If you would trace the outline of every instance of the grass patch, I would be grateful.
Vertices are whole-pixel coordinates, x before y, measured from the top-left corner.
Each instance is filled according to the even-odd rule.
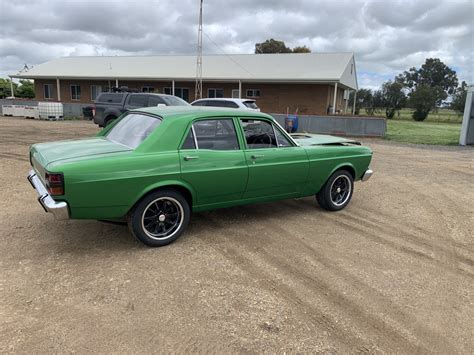
[[[427,122],[429,121],[420,122],[404,120],[387,120],[387,130],[385,139],[404,143],[423,144],[446,145],[455,145],[459,144],[459,140],[461,127],[461,123],[437,122]]]
[[[453,110],[447,109],[438,109],[437,111],[433,111],[429,113],[428,117],[426,118],[424,122],[433,122],[456,123],[461,123],[462,121],[463,115]],[[408,108],[403,108],[395,114],[394,120],[406,120],[413,121],[412,115],[415,110]],[[384,110],[376,113],[378,115],[385,116]],[[362,110],[361,114],[366,114],[365,110]]]

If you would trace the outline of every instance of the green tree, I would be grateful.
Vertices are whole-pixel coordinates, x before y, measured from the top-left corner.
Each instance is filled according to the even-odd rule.
[[[311,49],[304,45],[305,46],[300,46],[294,47],[292,51],[294,52],[292,53],[311,53]]]
[[[272,38],[265,41],[261,43],[256,43],[255,46],[255,54],[279,53],[291,53],[292,51],[288,46],[287,48],[285,44],[283,41],[279,41]]]
[[[437,108],[450,95],[454,93],[458,83],[456,72],[443,63],[439,58],[428,58],[420,68],[412,68],[397,77],[396,81],[402,83],[409,91],[409,103],[416,109],[412,116],[416,120],[421,121],[425,119],[431,110]],[[425,99],[420,95],[427,94]]]
[[[385,114],[387,118],[392,119],[397,111],[404,107],[406,103],[406,96],[403,90],[404,88],[403,84],[397,81],[388,81],[383,83],[381,91],[381,99],[380,106],[385,110]]]
[[[17,89],[16,91],[16,95],[21,98],[34,98],[35,96],[34,84],[32,81],[28,80],[20,80],[20,85]]]
[[[440,95],[441,88],[432,87],[427,85],[418,85],[415,90],[410,93],[409,102],[410,107],[414,108],[415,110],[412,117],[416,121],[421,121],[425,120],[431,110],[436,107],[436,103]]]
[[[468,85],[464,80],[459,87],[456,90],[453,95],[451,104],[451,108],[456,111],[462,114],[464,111],[466,101]]]
[[[0,98],[4,98],[12,96],[11,90],[11,86],[10,79],[6,79],[0,78]],[[15,93],[16,93],[18,84],[14,83],[13,84]]]
[[[359,114],[361,109],[364,109],[371,105],[372,105],[373,96],[372,94],[372,90],[368,89],[359,89],[357,92],[356,98],[355,109],[355,114],[357,115]],[[354,92],[352,91],[349,97],[349,105],[351,108],[354,104]]]

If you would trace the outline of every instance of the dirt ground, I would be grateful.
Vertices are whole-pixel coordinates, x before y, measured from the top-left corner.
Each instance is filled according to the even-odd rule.
[[[162,248],[147,248],[135,241],[126,227],[93,221],[55,221],[52,215],[45,213],[36,201],[36,194],[25,178],[29,169],[28,148],[31,143],[92,135],[98,130],[92,123],[83,121],[48,122],[0,117],[0,327],[0,352],[42,353],[47,352],[297,352],[471,353],[473,349],[474,285],[473,201],[474,197],[474,149],[399,145],[378,140],[364,140],[374,151],[373,178],[365,183],[358,183],[351,203],[343,212],[331,213],[321,210],[313,198],[308,198],[195,214],[186,233],[175,244]]]

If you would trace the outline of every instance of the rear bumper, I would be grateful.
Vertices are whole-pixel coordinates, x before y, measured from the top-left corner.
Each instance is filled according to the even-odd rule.
[[[54,215],[56,219],[60,220],[64,220],[69,219],[69,215],[68,206],[66,202],[61,201],[59,202],[55,201],[47,191],[41,180],[39,178],[34,170],[30,170],[27,178],[28,180],[36,191],[38,195],[38,200],[41,205],[46,212],[50,212]]]
[[[371,169],[367,169],[369,170],[366,170],[361,179],[361,181],[365,181],[369,180],[372,175],[373,175],[373,171]]]

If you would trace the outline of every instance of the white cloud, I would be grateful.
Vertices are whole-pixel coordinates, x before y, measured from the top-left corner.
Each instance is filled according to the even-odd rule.
[[[474,3],[470,0],[396,0],[392,1],[332,0],[315,1],[311,0],[204,0],[204,31],[212,40],[204,36],[204,53],[252,53],[256,42],[271,38],[283,40],[290,47],[307,45],[315,52],[336,51],[350,51],[356,54],[360,86],[375,88],[384,81],[413,66],[420,66],[427,57],[437,57],[458,71],[459,79],[473,82],[473,66],[474,48],[473,23]],[[25,64],[34,65],[60,56],[81,55],[188,54],[196,51],[198,0],[150,0],[137,2],[104,0],[28,0],[18,1],[0,0],[0,77],[15,72]]]

